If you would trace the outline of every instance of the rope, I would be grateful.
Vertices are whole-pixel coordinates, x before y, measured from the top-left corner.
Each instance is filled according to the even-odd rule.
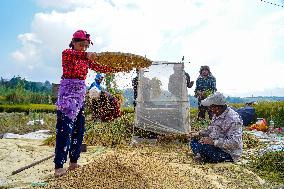
[[[276,6],[284,8],[284,5],[281,5],[274,3],[263,0],[260,0],[263,2]]]

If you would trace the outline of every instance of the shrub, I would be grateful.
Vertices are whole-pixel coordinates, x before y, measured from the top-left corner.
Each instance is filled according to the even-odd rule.
[[[56,135],[53,135],[49,137],[43,141],[43,145],[51,146],[55,146],[56,139]]]
[[[111,146],[115,146],[121,144],[125,144],[129,142],[131,137],[132,129],[134,122],[134,115],[132,114],[126,114],[121,117],[111,122],[101,123],[95,123],[87,125],[87,130],[84,138],[85,142],[89,145],[96,145]]]
[[[275,127],[284,127],[284,102],[261,102],[256,105],[255,106],[257,116],[260,117],[265,118],[269,124],[270,119],[271,120],[273,120],[275,124]]]
[[[270,182],[283,183],[284,183],[284,151],[280,151],[276,152],[271,152],[267,153],[260,157],[253,157],[251,162],[249,166],[252,169],[262,177],[270,181]]]
[[[56,115],[51,113],[37,113],[33,112],[28,115],[24,113],[0,113],[0,134],[8,133],[25,134],[29,132],[33,132],[35,131],[44,129],[49,130],[54,133],[55,131]],[[39,124],[32,125],[27,125],[28,121],[32,120],[36,120],[34,119],[43,119],[44,123],[43,125]]]
[[[123,115],[126,114],[131,113],[135,113],[133,105],[132,107],[123,107],[122,106],[121,111]]]
[[[8,104],[2,104],[4,105],[0,105],[0,112],[5,112],[9,113],[16,112],[26,112],[28,114],[30,112],[39,112],[54,113],[56,112],[56,108],[55,105],[43,104],[14,104],[16,105]]]

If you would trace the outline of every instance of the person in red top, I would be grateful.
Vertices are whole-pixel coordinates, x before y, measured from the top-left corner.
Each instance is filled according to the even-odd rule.
[[[63,74],[61,78],[57,102],[56,101],[57,111],[56,138],[55,156],[54,160],[55,166],[55,176],[58,177],[66,174],[66,170],[62,167],[67,160],[68,152],[70,160],[69,169],[70,171],[78,167],[77,161],[80,157],[81,147],[85,130],[84,104],[86,89],[85,81],[89,68],[97,72],[106,73],[111,73],[112,71],[109,67],[100,65],[95,62],[96,58],[96,53],[92,52],[86,52],[86,51],[91,43],[90,36],[86,31],[78,30],[73,35],[73,37],[68,49],[64,50],[62,53],[62,60]]]

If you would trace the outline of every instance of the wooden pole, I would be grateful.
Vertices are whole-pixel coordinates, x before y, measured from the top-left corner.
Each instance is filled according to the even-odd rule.
[[[18,173],[23,171],[24,170],[34,166],[38,164],[51,158],[55,156],[55,154],[51,155],[45,158],[35,162],[29,165],[23,167],[17,170],[12,172],[12,175],[14,175]]]

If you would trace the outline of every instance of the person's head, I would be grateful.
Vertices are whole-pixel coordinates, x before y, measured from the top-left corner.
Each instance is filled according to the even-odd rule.
[[[250,102],[246,102],[245,105],[247,106],[251,106],[252,107],[255,103],[255,101],[248,101]]]
[[[90,34],[89,34],[85,31],[81,30],[77,30],[73,35],[72,40],[69,45],[69,47],[75,50],[82,51],[86,51],[90,44],[93,44],[90,39]]]
[[[184,65],[183,64],[174,64],[173,68],[174,72],[175,73],[179,73],[182,69],[183,71]]]
[[[200,72],[199,70],[200,75],[204,76],[205,77],[206,77],[211,74],[209,66],[201,66],[200,68]]]
[[[215,92],[215,93],[209,96],[205,99],[201,101],[201,105],[206,106],[207,106],[210,111],[217,116],[221,115],[227,108],[226,98],[225,97],[222,93],[218,92]]]
[[[214,115],[218,116],[222,114],[227,108],[227,105],[213,105],[215,104],[212,105],[208,107],[209,111],[211,111]]]
[[[104,75],[102,74],[100,74],[98,73],[95,78],[95,81],[100,84],[103,80],[104,79]]]

